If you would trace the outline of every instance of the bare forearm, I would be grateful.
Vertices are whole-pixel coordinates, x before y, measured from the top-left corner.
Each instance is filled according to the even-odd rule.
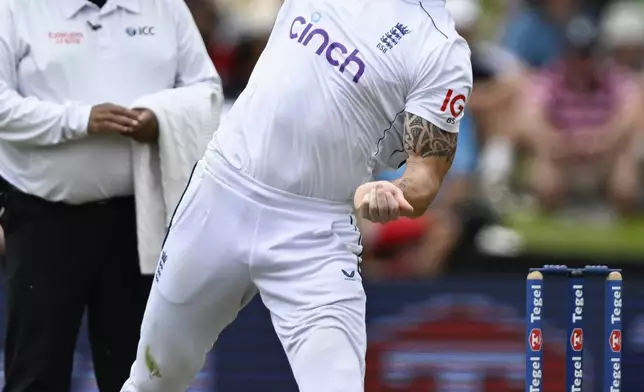
[[[456,151],[458,134],[446,132],[425,119],[410,113],[406,113],[405,122],[405,131],[403,137],[403,145],[408,157],[406,170],[401,178],[393,183],[401,189],[406,200],[411,204],[414,209],[410,216],[415,217],[423,215],[437,194],[443,179],[452,164]]]
[[[406,171],[401,178],[393,182],[397,187],[401,189],[406,200],[411,204],[414,209],[408,216],[413,218],[421,216],[426,212],[438,193],[443,178],[439,178],[428,169],[419,165],[408,164]]]
[[[405,113],[405,127],[403,135],[403,148],[407,155],[407,166],[400,180],[389,182],[380,181],[366,183],[357,188],[354,197],[354,203],[356,207],[366,219],[375,222],[385,222],[389,220],[396,219],[400,216],[417,217],[423,215],[436,196],[442,181],[453,161],[456,151],[458,134],[451,132],[446,132],[425,119],[411,113]]]

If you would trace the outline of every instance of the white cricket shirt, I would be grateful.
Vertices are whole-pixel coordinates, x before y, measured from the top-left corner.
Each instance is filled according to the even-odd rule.
[[[448,132],[457,132],[463,109],[472,87],[470,52],[466,42],[455,31],[453,21],[442,0],[285,0],[267,45],[252,75],[248,85],[224,120],[210,145],[210,149],[219,151],[232,165],[264,184],[300,195],[337,201],[348,201],[358,186],[372,179],[374,172],[388,166],[395,167],[405,159],[402,141],[404,111],[419,115]]]
[[[107,102],[127,106],[144,95],[176,87],[205,82],[219,89],[220,81],[193,20],[183,0],[109,0],[101,9],[86,0],[0,0],[0,175],[22,191],[52,201],[62,201],[74,204],[133,194],[130,139],[119,135],[86,135],[91,106]]]

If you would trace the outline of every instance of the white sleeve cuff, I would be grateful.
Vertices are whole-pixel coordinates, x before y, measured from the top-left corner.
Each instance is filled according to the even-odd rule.
[[[89,105],[81,105],[70,103],[66,103],[67,111],[67,124],[66,122],[63,132],[64,132],[63,139],[73,139],[84,136],[88,133],[88,128],[92,107]]]

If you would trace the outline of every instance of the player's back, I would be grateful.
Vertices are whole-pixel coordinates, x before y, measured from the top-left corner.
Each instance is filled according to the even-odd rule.
[[[402,161],[402,115],[410,92],[414,87],[418,65],[434,68],[438,79],[444,47],[455,44],[467,46],[455,32],[443,0],[408,1],[404,0],[285,0],[266,48],[259,60],[247,86],[216,133],[210,148],[219,151],[231,164],[262,183],[286,191],[306,196],[334,200],[348,200],[356,187],[371,178],[374,168],[393,158]]]

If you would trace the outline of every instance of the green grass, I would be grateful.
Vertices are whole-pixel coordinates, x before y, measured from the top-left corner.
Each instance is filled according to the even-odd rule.
[[[597,223],[581,220],[574,221],[536,215],[525,213],[516,213],[506,217],[506,223],[520,233],[525,239],[527,253],[536,254],[558,254],[574,256],[615,257],[644,258],[644,216],[614,223]]]

